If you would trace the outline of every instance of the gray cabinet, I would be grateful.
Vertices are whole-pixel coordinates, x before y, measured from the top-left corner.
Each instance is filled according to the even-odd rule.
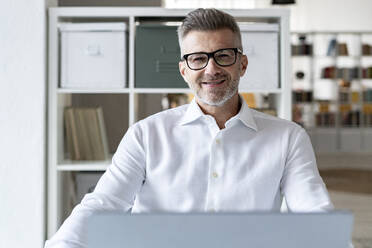
[[[179,72],[178,61],[180,61],[180,50],[176,31],[177,27],[173,26],[144,24],[136,26],[135,53],[135,87],[140,88],[187,88],[187,86]]]

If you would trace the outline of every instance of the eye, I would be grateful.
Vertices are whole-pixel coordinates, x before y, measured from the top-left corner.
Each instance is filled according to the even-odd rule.
[[[204,59],[204,57],[196,57],[192,60],[197,61],[205,60]]]
[[[229,49],[225,49],[217,52],[214,57],[218,63],[225,64],[229,64],[234,61],[235,55],[235,54],[233,50]]]
[[[192,55],[194,56],[189,56],[188,60],[193,63],[198,63],[205,62],[206,60],[206,56],[200,55]]]
[[[218,54],[217,57],[220,58],[224,58],[231,57],[231,55],[229,54]]]
[[[222,50],[216,53],[217,58],[218,57],[222,57],[220,58],[225,57],[232,57],[234,56],[234,52],[230,50]]]

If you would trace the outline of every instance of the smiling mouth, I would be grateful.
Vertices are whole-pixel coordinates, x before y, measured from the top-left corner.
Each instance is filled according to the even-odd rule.
[[[220,81],[208,82],[202,82],[203,85],[211,86],[215,86],[223,84],[225,81],[224,79]]]

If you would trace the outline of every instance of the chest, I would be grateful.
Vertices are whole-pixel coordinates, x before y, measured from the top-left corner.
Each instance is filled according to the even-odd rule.
[[[155,181],[159,180],[170,187],[179,187],[206,186],[212,183],[221,184],[221,187],[265,187],[266,184],[277,184],[280,180],[282,176],[285,162],[283,153],[285,145],[280,136],[260,133],[252,130],[242,129],[236,128],[232,130],[224,130],[215,132],[211,132],[209,128],[195,128],[186,129],[182,132],[169,130],[166,135],[155,135],[147,148],[146,175],[147,179]]]

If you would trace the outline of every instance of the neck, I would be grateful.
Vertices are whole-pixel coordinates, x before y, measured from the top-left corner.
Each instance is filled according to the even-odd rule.
[[[237,93],[230,99],[224,104],[221,106],[212,106],[204,103],[196,99],[196,101],[205,115],[206,114],[213,116],[217,123],[220,129],[224,129],[226,121],[227,121],[238,113],[240,108],[240,102],[238,93]]]

